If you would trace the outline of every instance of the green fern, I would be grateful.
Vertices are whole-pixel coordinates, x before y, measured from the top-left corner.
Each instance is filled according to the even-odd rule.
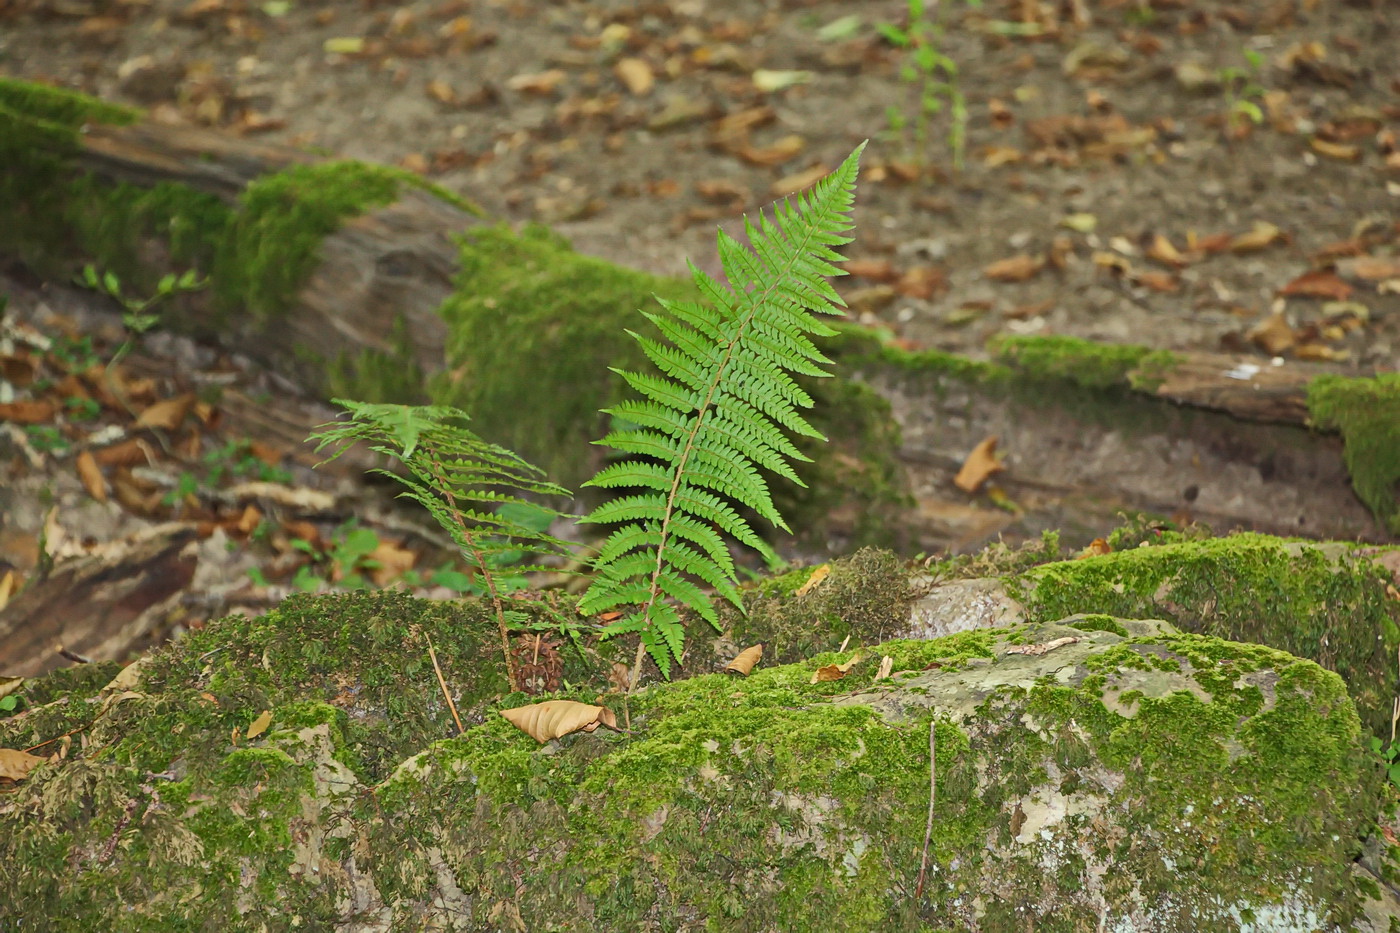
[[[749,248],[720,231],[717,247],[728,287],[691,265],[692,277],[709,304],[658,299],[660,312],[642,312],[666,338],[661,342],[632,333],[661,375],[616,370],[641,397],[606,411],[628,425],[596,442],[644,459],[629,459],[606,467],[585,485],[646,490],[602,504],[583,521],[619,525],[604,542],[594,562],[598,573],[579,605],[585,614],[624,606],[640,607],[603,629],[605,635],[641,633],[631,681],[635,690],[645,650],[666,676],[684,648],[679,603],[719,629],[719,617],[706,587],[742,610],[733,560],[722,533],[769,556],[771,551],[736,507],[746,507],[778,527],[789,530],[772,501],[763,470],[801,484],[790,462],[805,459],[788,434],[823,438],[798,411],[813,403],[792,375],[828,376],[822,365],[830,363],[810,339],[836,333],[814,315],[839,315],[843,302],[824,277],[844,274],[832,264],[842,259],[833,249],[847,242],[861,144],[840,167],[799,198],[776,205],[771,218],[760,212],[757,226],[745,219]]]
[[[570,496],[569,491],[544,479],[544,473],[511,451],[485,441],[465,426],[469,419],[465,413],[451,407],[372,404],[336,399],[349,415],[349,420],[322,425],[309,439],[317,441],[317,453],[329,445],[341,446],[325,463],[342,455],[356,442],[366,442],[370,449],[403,463],[407,476],[384,469],[372,471],[392,478],[406,487],[401,495],[421,503],[452,538],[483,583],[496,615],[511,690],[520,689],[517,666],[509,645],[509,629],[528,620],[524,613],[507,609],[493,570],[498,556],[510,552],[538,555],[568,555],[569,544],[518,521],[518,505],[560,514],[521,497],[519,492],[539,496]],[[513,566],[515,574],[544,568],[535,566]]]

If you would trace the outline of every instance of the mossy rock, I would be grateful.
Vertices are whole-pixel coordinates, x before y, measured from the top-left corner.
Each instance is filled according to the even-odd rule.
[[[475,613],[417,606],[411,600],[319,597],[262,620],[226,620],[150,660],[130,694],[67,701],[91,723],[65,759],[40,766],[0,804],[0,904],[19,904],[53,930],[273,930],[345,928],[499,930],[1023,930],[1028,920],[1039,928],[1250,929],[1247,916],[1277,918],[1271,929],[1300,931],[1356,921],[1371,887],[1355,880],[1350,862],[1381,801],[1381,776],[1362,750],[1357,715],[1337,675],[1273,649],[1178,633],[1166,623],[1112,620],[1124,633],[1047,624],[883,644],[895,676],[876,683],[873,657],[836,682],[811,684],[815,669],[849,657],[826,653],[797,664],[763,667],[744,680],[714,674],[650,688],[630,698],[630,733],[574,734],[542,747],[483,706],[464,735],[452,739],[418,637],[430,633],[441,654],[469,653]],[[0,724],[0,746],[26,747],[39,731],[74,718],[44,709]],[[937,744],[934,830],[923,897],[914,897],[930,791],[930,726]],[[367,753],[361,732],[399,698],[377,753]],[[272,713],[268,732],[240,737],[262,708]],[[478,681],[483,702],[497,673]],[[448,680],[472,677],[458,665]]]

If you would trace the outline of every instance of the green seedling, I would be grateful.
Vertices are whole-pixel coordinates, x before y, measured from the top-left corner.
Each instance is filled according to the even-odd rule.
[[[1249,124],[1260,125],[1264,119],[1264,113],[1259,103],[1264,97],[1264,89],[1260,82],[1263,59],[1261,53],[1252,49],[1244,49],[1243,54],[1247,67],[1232,66],[1221,69],[1218,75],[1225,100],[1225,129],[1227,139],[1232,139],[1240,135]]]
[[[949,118],[946,141],[953,169],[960,172],[964,167],[968,116],[966,100],[961,88],[959,66],[943,49],[946,36],[945,7],[935,0],[926,7],[925,0],[907,0],[907,22],[903,27],[887,22],[877,24],[876,29],[883,38],[906,53],[899,71],[900,80],[915,91],[916,100],[911,113],[894,104],[887,108],[888,137],[909,145],[913,162],[922,169],[930,144],[930,133],[933,120],[946,109]],[[980,7],[980,0],[966,0],[968,7]]]

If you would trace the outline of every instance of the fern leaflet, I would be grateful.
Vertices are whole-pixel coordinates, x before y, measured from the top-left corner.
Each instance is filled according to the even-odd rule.
[[[764,470],[801,484],[790,462],[803,459],[789,435],[821,436],[800,413],[813,403],[792,376],[825,376],[828,360],[810,338],[836,333],[815,315],[840,315],[843,303],[826,278],[844,273],[832,264],[842,259],[833,249],[847,242],[861,144],[839,168],[793,201],[782,201],[754,224],[745,218],[748,247],[720,231],[718,250],[727,285],[691,265],[691,275],[708,304],[658,299],[661,311],[643,312],[665,340],[633,335],[658,373],[617,372],[642,399],[620,403],[606,412],[629,425],[596,442],[637,457],[607,466],[585,485],[643,490],[598,506],[583,521],[616,525],[595,559],[596,577],[579,605],[588,614],[626,605],[640,607],[603,629],[605,634],[641,633],[631,684],[635,688],[646,651],[666,676],[684,648],[678,603],[719,628],[714,602],[701,584],[742,610],[734,566],[722,533],[769,556],[771,551],[738,510],[743,506],[788,531],[770,496]]]
[[[507,449],[486,442],[465,426],[468,415],[451,407],[372,404],[336,399],[349,415],[349,420],[325,424],[308,439],[318,441],[317,452],[332,444],[340,447],[325,463],[342,455],[355,442],[367,442],[369,449],[403,463],[407,476],[385,469],[372,471],[392,478],[406,488],[401,495],[423,505],[451,537],[484,584],[498,622],[505,663],[512,691],[521,688],[514,656],[510,650],[508,630],[523,618],[521,613],[507,609],[493,569],[501,555],[568,556],[569,544],[522,521],[522,512],[560,514],[521,497],[521,493],[539,496],[570,496],[569,491],[545,479],[543,472]],[[513,574],[543,569],[538,566],[513,566]]]

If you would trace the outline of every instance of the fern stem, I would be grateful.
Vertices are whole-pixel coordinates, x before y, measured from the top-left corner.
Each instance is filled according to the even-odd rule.
[[[496,585],[495,579],[485,561],[485,555],[476,543],[476,539],[457,504],[438,457],[429,456],[428,461],[441,493],[446,501],[450,511],[456,522],[484,581],[496,616],[508,681],[512,692],[518,692],[520,688],[517,664],[510,648],[504,605]]]

